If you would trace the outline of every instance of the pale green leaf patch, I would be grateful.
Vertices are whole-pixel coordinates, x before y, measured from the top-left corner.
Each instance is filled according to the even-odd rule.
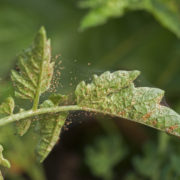
[[[9,115],[13,114],[14,109],[15,105],[14,100],[12,97],[8,97],[5,101],[6,102],[3,102],[0,106],[0,114]]]

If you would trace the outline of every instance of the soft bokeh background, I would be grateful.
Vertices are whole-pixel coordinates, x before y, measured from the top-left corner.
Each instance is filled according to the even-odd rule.
[[[180,38],[180,5],[179,0],[148,0],[144,1],[138,0],[89,0],[85,1],[61,0],[45,0],[41,1],[33,0],[29,1],[23,0],[0,0],[0,75],[1,79],[0,88],[0,98],[1,102],[8,94],[13,94],[12,86],[10,82],[10,70],[15,67],[16,61],[16,56],[23,49],[28,47],[31,43],[35,34],[43,24],[52,40],[53,56],[61,55],[60,59],[64,68],[61,76],[59,80],[60,84],[57,90],[66,93],[73,92],[76,84],[83,79],[88,80],[94,73],[99,74],[106,70],[132,70],[137,69],[142,72],[141,77],[136,81],[137,86],[149,86],[158,87],[166,91],[165,99],[167,104],[180,113]],[[42,165],[36,162],[34,155],[35,140],[32,133],[30,132],[22,138],[15,135],[15,131],[11,124],[0,129],[0,143],[5,147],[5,156],[12,162],[12,168],[9,170],[4,169],[3,173],[7,180],[88,180],[97,179],[109,180],[113,179],[132,180],[140,179],[144,180],[148,179],[157,180],[176,180],[180,179],[180,142],[178,138],[172,137],[149,128],[122,119],[106,117],[96,117],[83,113],[76,114],[72,113],[67,121],[74,121],[71,125],[64,129],[61,135],[61,140],[49,156]],[[24,104],[26,107],[26,102],[19,102]]]

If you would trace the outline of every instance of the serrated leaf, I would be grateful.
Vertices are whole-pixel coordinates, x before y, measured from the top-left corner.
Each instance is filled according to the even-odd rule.
[[[129,11],[136,10],[144,10],[150,13],[163,25],[173,32],[179,37],[180,37],[180,11],[178,7],[180,5],[177,1],[173,0],[170,1],[166,0],[86,0],[81,2],[81,7],[86,8],[91,8],[91,10],[85,17],[82,22],[81,27],[82,29],[101,24],[104,24],[109,18],[114,17],[120,17],[124,15],[127,11],[128,9]]]
[[[10,115],[13,114],[15,103],[14,104],[14,99],[12,97],[8,97],[5,101],[6,102],[3,102],[0,106],[0,114]]]
[[[40,162],[43,162],[45,158],[46,158],[53,148],[57,142],[59,138],[60,133],[63,126],[68,115],[68,113],[66,112],[60,112],[62,113],[51,114],[47,114],[42,116],[40,121],[39,122],[39,127],[36,129],[39,129],[40,133],[40,139],[38,144],[36,150],[37,157]],[[57,106],[50,100],[46,100],[42,105],[41,103],[41,108],[43,107],[45,107],[43,108]]]
[[[44,92],[49,88],[53,73],[53,68],[54,64],[51,60],[51,48],[50,41],[51,40],[47,39],[45,29],[42,27],[36,36],[34,41],[31,47],[22,53],[19,57],[18,67],[20,68],[19,72],[13,71],[11,76],[12,80],[13,81],[16,88],[15,94],[19,97],[25,99],[29,99],[34,100],[35,98],[38,99],[40,95]]]
[[[11,166],[8,160],[3,157],[3,147],[4,146],[0,145],[0,165],[7,168],[11,168],[9,167]]]
[[[176,136],[180,136],[180,115],[171,109],[160,104],[165,91],[155,88],[142,87],[134,88],[133,80],[139,75],[139,71],[117,71],[113,73],[106,72],[99,76],[95,76],[91,84],[86,84],[85,82],[81,82],[77,87],[75,92],[77,99],[77,104],[86,110],[92,111],[99,112],[116,116],[134,121],[158,129],[165,131]]]
[[[93,77],[93,82],[90,84],[86,84],[83,80],[77,87],[75,93],[77,97],[77,102],[79,103],[85,100],[85,99],[95,101],[100,97],[103,96],[103,97],[114,92],[115,92],[128,86],[136,79],[140,72],[138,71],[133,71],[129,72],[125,71],[118,71],[113,73],[113,74],[108,71],[99,76],[95,75]]]
[[[57,142],[59,138],[59,135],[64,124],[67,116],[69,114],[65,113],[59,113],[61,114],[52,115],[48,115],[44,116],[40,123],[40,135],[41,137],[36,149],[36,151],[37,157],[40,162],[43,162],[45,158],[46,158],[53,148]]]

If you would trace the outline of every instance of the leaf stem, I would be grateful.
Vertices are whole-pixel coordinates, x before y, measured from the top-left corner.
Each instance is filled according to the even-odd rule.
[[[5,117],[0,119],[0,126],[2,126],[12,122],[18,121],[26,118],[31,117],[38,115],[49,113],[55,113],[65,111],[69,111],[82,110],[82,108],[76,105],[70,105],[68,106],[60,106],[49,108],[43,108],[35,110],[24,111],[20,113],[14,114],[10,116]]]
[[[37,110],[39,102],[39,93],[37,93],[35,98],[34,101],[32,109],[35,111]]]
[[[46,32],[44,28],[45,27],[41,27],[40,31],[39,32],[39,37],[37,34],[37,37],[36,36],[35,41],[38,48],[38,45],[41,49],[42,47],[41,54],[42,52],[41,56],[41,60],[39,69],[40,71],[38,81],[38,85],[36,91],[35,97],[32,109],[35,111],[38,109],[39,100],[41,93],[43,73],[44,69],[45,71],[44,66],[45,64],[43,63],[49,63],[45,61],[47,57],[45,55],[47,50],[46,48],[47,44],[48,40],[47,42]],[[36,43],[36,38],[37,38],[37,42]]]
[[[38,86],[36,92],[35,99],[34,100],[32,109],[35,111],[38,109],[39,100],[40,96],[41,92],[40,94],[41,89],[42,79],[42,71],[43,73],[42,68],[43,70],[42,66],[43,68],[43,63],[42,63],[40,71],[40,76],[38,82]]]
[[[56,113],[66,111],[87,111],[97,113],[101,113],[105,115],[116,116],[117,116],[116,114],[112,114],[107,112],[103,112],[103,111],[91,108],[81,107],[77,105],[69,105],[67,106],[61,106],[46,108],[42,108],[35,110],[32,109],[30,110],[8,116],[5,117],[0,119],[0,126],[6,125],[6,124],[17,121],[27,118],[43,114],[52,113]],[[128,120],[142,124],[156,129],[159,130],[166,132],[166,129],[164,128],[156,127],[152,125],[148,124],[147,124],[144,122],[136,121],[138,120],[126,119]],[[173,132],[168,132],[171,134],[179,137],[179,135],[178,134]],[[118,117],[120,117],[119,115]]]

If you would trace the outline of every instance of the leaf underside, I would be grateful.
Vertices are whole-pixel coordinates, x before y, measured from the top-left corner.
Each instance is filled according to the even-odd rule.
[[[42,27],[37,34],[33,43],[31,47],[23,52],[19,57],[18,65],[19,71],[19,72],[13,70],[12,73],[11,77],[15,87],[15,95],[23,99],[29,99],[34,101],[33,108],[37,109],[39,101],[40,95],[49,89],[51,81],[53,74],[54,62],[51,62],[51,46],[50,41],[51,40],[47,39],[45,29]],[[28,118],[30,119],[25,119],[20,121],[16,123],[17,128],[17,134],[21,135],[22,136],[27,132],[30,127],[32,120],[32,118]]]
[[[83,80],[77,87],[75,92],[77,99],[77,104],[86,110],[92,111],[99,112],[116,116],[134,121],[169,133],[180,137],[180,115],[171,109],[167,107],[160,104],[164,94],[164,91],[156,88],[142,87],[135,87],[133,82],[137,77],[140,74],[139,71],[117,71],[113,73],[106,72],[99,76],[94,76],[92,83],[86,84]]]
[[[59,139],[59,136],[62,128],[65,122],[67,115],[67,113],[61,113],[52,117],[50,114],[43,118],[40,123],[41,128],[40,133],[40,140],[38,144],[36,149],[36,153],[38,161],[43,162],[44,160],[48,155],[56,144]]]
[[[11,77],[16,89],[15,94],[17,96],[23,99],[29,99],[34,100],[34,99],[38,94],[39,96],[49,88],[53,73],[53,70],[54,64],[51,60],[51,49],[50,40],[47,40],[45,29],[42,27],[36,36],[34,41],[31,47],[23,52],[19,57],[18,65],[19,71],[19,72],[13,70],[12,73]]]
[[[68,115],[68,113],[66,112],[60,112],[62,113],[50,114],[41,115],[40,120],[37,125],[40,132],[40,139],[36,149],[36,153],[38,161],[43,162],[45,158],[46,158],[53,148],[59,139],[59,137],[62,128]],[[58,95],[60,96],[52,96],[49,98],[54,100],[55,101],[50,100],[46,100],[41,106],[41,108],[52,107],[57,106],[63,99],[61,98],[65,96],[61,95]],[[55,100],[54,97],[57,97]]]
[[[124,15],[129,9],[129,11],[138,10],[144,10],[150,13],[163,25],[173,32],[179,37],[180,37],[180,17],[179,4],[177,1],[173,0],[170,1],[166,0],[112,0],[85,0],[80,3],[80,7],[86,8],[90,8],[91,10],[85,17],[82,22],[81,27],[82,29],[90,27],[105,23],[109,18],[114,17],[120,17]]]

